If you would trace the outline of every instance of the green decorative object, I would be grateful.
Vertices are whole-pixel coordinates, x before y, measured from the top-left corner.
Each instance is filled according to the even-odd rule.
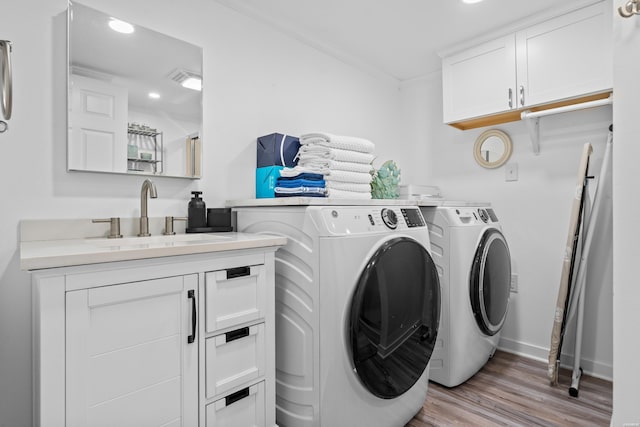
[[[371,184],[372,199],[394,199],[399,198],[398,184],[400,183],[400,175],[401,171],[393,160],[388,160],[376,171],[373,172],[373,178]]]

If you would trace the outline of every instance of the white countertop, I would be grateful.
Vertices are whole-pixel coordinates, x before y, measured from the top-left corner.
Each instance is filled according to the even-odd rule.
[[[311,205],[346,206],[439,206],[444,202],[440,199],[422,199],[418,200],[412,199],[347,199],[314,197],[279,197],[276,198],[242,199],[226,201],[226,207],[254,207],[277,206],[307,206]]]
[[[277,236],[245,233],[226,232],[224,233],[180,234],[172,236],[128,237],[119,239],[95,238],[87,238],[60,240],[41,240],[23,241],[20,245],[20,266],[22,270],[31,270],[120,261],[224,251],[279,246],[286,244],[286,238]]]

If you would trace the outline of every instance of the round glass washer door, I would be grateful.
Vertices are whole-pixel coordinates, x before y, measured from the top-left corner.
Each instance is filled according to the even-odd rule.
[[[408,237],[397,237],[383,243],[372,256],[360,276],[352,298],[350,315],[348,319],[349,347],[353,367],[360,381],[371,393],[380,398],[389,399],[402,395],[416,383],[426,368],[432,354],[438,330],[440,313],[440,285],[434,262],[423,245]]]
[[[484,233],[476,250],[471,268],[470,281],[470,301],[476,322],[481,331],[491,337],[500,331],[506,318],[510,293],[511,273],[511,259],[507,243],[502,233],[497,229],[488,229]]]

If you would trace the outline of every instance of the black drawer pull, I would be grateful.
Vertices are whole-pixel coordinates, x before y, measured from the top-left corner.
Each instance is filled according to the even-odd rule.
[[[227,343],[235,340],[243,338],[249,336],[249,327],[246,327],[225,333],[225,338]]]
[[[237,392],[233,393],[225,398],[225,406],[228,406],[248,396],[249,396],[249,387],[246,388],[241,390]]]
[[[192,334],[188,336],[188,343],[194,343],[196,336],[197,317],[195,291],[193,290],[188,290],[188,299],[191,299],[192,303],[192,324],[191,326],[192,330]]]
[[[250,275],[250,267],[248,266],[243,266],[245,267],[240,267],[228,269],[226,270],[227,276],[227,280],[231,279]]]

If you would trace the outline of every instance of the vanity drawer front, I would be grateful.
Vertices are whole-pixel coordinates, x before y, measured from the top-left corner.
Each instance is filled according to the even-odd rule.
[[[264,375],[265,371],[265,346],[264,323],[235,330],[206,339],[206,398],[212,398],[244,384],[249,383]]]
[[[206,427],[234,427],[265,426],[265,399],[264,382],[261,382],[226,396],[206,406]]]
[[[264,318],[266,299],[266,281],[264,265],[254,265],[210,272],[206,274],[206,332],[208,333]]]

